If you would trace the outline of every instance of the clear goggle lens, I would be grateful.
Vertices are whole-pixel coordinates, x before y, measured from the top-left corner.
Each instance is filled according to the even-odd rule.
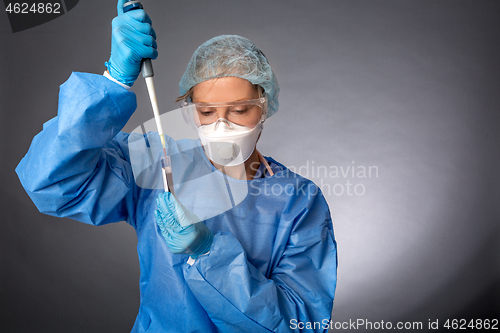
[[[233,102],[215,103],[191,103],[184,101],[181,105],[185,121],[195,129],[203,125],[208,125],[216,122],[220,117],[238,125],[254,128],[259,123],[265,121],[267,113],[267,100],[265,97],[249,100]]]

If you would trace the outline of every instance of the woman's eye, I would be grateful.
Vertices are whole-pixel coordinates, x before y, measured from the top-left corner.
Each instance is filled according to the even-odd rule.
[[[231,112],[238,114],[243,114],[247,112],[248,110],[248,108],[246,107],[242,108],[240,108],[231,110]]]
[[[211,116],[214,114],[214,111],[201,111],[203,110],[199,111],[199,112],[201,115],[206,117]]]

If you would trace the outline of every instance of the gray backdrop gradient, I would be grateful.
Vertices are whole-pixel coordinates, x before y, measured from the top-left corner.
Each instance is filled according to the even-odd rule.
[[[165,111],[175,108],[179,80],[193,51],[204,41],[219,34],[239,34],[253,40],[267,55],[281,85],[280,111],[267,121],[258,149],[311,178],[322,188],[331,210],[338,244],[338,283],[332,321],[337,322],[361,319],[376,321],[422,321],[426,329],[428,320],[455,318],[500,318],[499,178],[500,26],[500,1],[346,1],[161,1],[143,0],[158,35],[159,57],[154,63],[160,108]],[[139,305],[139,270],[134,230],[123,222],[98,228],[40,214],[20,185],[14,170],[45,121],[57,115],[58,88],[74,70],[102,74],[110,49],[111,19],[116,15],[115,1],[85,0],[64,16],[41,26],[13,35],[5,13],[0,14],[1,199],[0,234],[1,332],[126,332],[131,330]],[[151,109],[142,78],[133,87],[140,105],[125,129],[129,131],[151,118]],[[373,173],[364,175],[358,171],[370,168]]]

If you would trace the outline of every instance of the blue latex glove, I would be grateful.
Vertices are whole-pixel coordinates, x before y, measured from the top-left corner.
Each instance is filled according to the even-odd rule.
[[[172,253],[177,254],[181,253],[188,254],[195,259],[200,256],[209,252],[213,239],[213,234],[203,222],[201,222],[197,216],[185,208],[170,192],[166,192],[159,195],[157,199],[157,209],[155,212],[156,221],[168,246]]]
[[[144,10],[138,9],[123,13],[123,4],[128,0],[119,0],[117,6],[118,16],[113,19],[112,24],[112,42],[110,59],[105,64],[111,77],[128,86],[132,86],[140,72],[142,59],[147,58],[156,59],[158,55],[156,39],[156,34],[152,26],[151,20]]]

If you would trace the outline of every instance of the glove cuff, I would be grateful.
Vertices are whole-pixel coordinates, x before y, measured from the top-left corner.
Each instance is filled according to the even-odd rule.
[[[119,85],[124,88],[130,91],[131,87],[126,85],[115,79],[109,74],[108,70],[105,70],[103,74],[103,76]]]
[[[111,77],[116,80],[130,87],[132,87],[138,76],[138,75],[134,76],[134,77],[122,75],[119,71],[115,68],[110,59],[108,62],[105,62],[105,65]]]

